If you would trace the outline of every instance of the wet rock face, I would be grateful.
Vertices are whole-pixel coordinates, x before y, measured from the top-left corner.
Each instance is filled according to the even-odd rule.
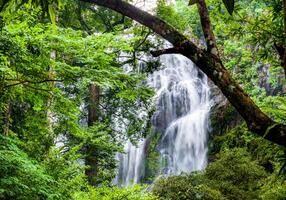
[[[239,114],[217,87],[209,80],[209,84],[211,88],[211,98],[213,102],[213,106],[212,106],[210,114],[211,126],[210,136],[211,138],[218,134],[220,135],[224,133],[238,125],[243,122],[242,118]],[[283,81],[279,81],[281,77],[278,77],[278,82],[282,82],[274,87],[270,84],[269,75],[269,71],[270,65],[262,65],[258,71],[259,81],[259,85],[261,88],[265,88],[267,95],[278,95],[283,92],[283,87],[282,83]],[[283,80],[285,78],[282,76]]]
[[[259,85],[261,88],[265,88],[267,95],[269,95],[274,92],[273,89],[270,84],[268,78],[269,80],[269,65],[263,65],[259,68],[258,72],[259,80]]]
[[[279,95],[283,93],[285,93],[285,85],[283,85],[284,80],[285,78],[283,75],[283,73],[277,77],[275,77],[277,81],[277,85],[273,86],[270,82],[270,75],[269,71],[271,66],[268,64],[264,64],[266,65],[261,65],[258,69],[259,85],[261,88],[265,88],[266,94],[270,96],[274,96]]]
[[[216,86],[209,80],[209,84],[211,88],[211,98],[213,102],[213,106],[212,106],[210,114],[211,126],[210,136],[212,137],[217,134],[222,134],[233,128],[243,122],[242,118],[232,105],[230,104],[226,98]],[[265,89],[267,95],[273,96],[278,95],[285,93],[286,89],[285,85],[283,86],[284,77],[283,74],[276,79],[278,83],[275,87],[271,84],[269,78],[270,76],[269,71],[271,66],[267,64],[265,65],[261,65],[258,70],[258,83],[260,87]]]
[[[212,107],[210,113],[210,121],[211,127],[209,135],[210,136],[210,140],[216,135],[221,135],[244,121],[243,120],[242,118],[232,105],[231,105],[227,99],[222,93],[217,86],[216,86],[211,82],[209,83],[211,90],[211,98],[213,102]]]

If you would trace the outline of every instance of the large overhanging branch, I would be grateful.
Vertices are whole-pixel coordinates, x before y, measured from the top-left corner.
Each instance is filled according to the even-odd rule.
[[[248,126],[249,130],[275,143],[286,147],[286,126],[282,124],[277,123],[272,120],[261,111],[251,99],[235,81],[231,76],[229,72],[227,71],[218,57],[210,52],[199,48],[190,40],[179,32],[173,27],[157,17],[137,8],[130,4],[121,0],[81,0],[83,1],[106,7],[118,12],[133,19],[134,20],[151,29],[156,33],[174,45],[173,50],[189,58],[219,87],[222,92],[245,120]]]

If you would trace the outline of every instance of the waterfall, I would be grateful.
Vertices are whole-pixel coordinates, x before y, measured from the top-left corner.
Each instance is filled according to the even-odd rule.
[[[204,169],[207,163],[207,134],[209,126],[209,113],[211,105],[210,92],[207,77],[195,67],[193,63],[188,59],[180,55],[164,55],[160,57],[163,66],[162,70],[157,71],[148,77],[147,84],[155,89],[156,93],[154,100],[156,104],[156,111],[152,117],[153,132],[161,136],[157,149],[160,153],[160,170],[159,174],[163,174],[172,175]],[[120,185],[124,186],[139,182],[144,176],[144,158],[145,140],[142,140],[136,147],[129,142],[125,144],[125,154],[118,154],[119,166],[118,174],[116,182]]]
[[[162,169],[162,173],[167,174],[179,174],[182,172],[189,172],[197,170],[201,170],[207,165],[207,137],[209,113],[211,104],[210,97],[210,89],[208,85],[207,77],[198,70],[191,61],[184,57],[179,55],[166,55],[161,58],[164,65],[165,69],[155,72],[150,79],[150,85],[156,89],[157,93],[157,114],[155,112],[153,125],[156,127],[158,132],[164,132],[158,147],[161,155]]]
[[[144,176],[144,146],[145,140],[143,140],[138,142],[137,146],[134,146],[129,140],[124,146],[124,150],[125,154],[119,153],[117,153],[116,157],[119,162],[118,171],[118,173],[114,182],[117,185],[122,186],[126,186],[131,185],[134,183],[139,183],[141,178]]]

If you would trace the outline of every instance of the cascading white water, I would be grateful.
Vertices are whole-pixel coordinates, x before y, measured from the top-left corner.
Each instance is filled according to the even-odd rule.
[[[207,77],[200,72],[198,70],[190,60],[180,55],[164,55],[161,59],[166,68],[163,70],[158,71],[153,74],[150,80],[150,85],[157,90],[157,115],[154,116],[154,126],[157,126],[161,124],[156,124],[156,120],[160,121],[162,117],[166,118],[160,123],[166,123],[163,127],[164,133],[158,148],[161,154],[162,166],[162,173],[167,174],[179,174],[182,172],[189,172],[197,170],[201,170],[207,165],[207,137],[209,113],[211,105],[210,96],[210,89],[208,85]]]
[[[207,77],[198,70],[190,60],[180,55],[165,55],[160,58],[164,68],[151,74],[148,79],[147,84],[155,89],[156,93],[155,99],[156,105],[156,109],[152,121],[154,132],[161,134],[161,138],[157,148],[161,156],[161,165],[160,174],[179,174],[182,172],[189,172],[197,170],[201,170],[207,165],[207,133],[209,125],[208,121],[211,104],[210,93],[210,89],[208,85]],[[120,182],[122,186],[138,183],[144,175],[144,156],[145,142],[141,141],[137,147],[128,142],[125,146],[125,150],[126,154],[118,154],[120,164],[116,183]]]
[[[144,174],[144,146],[145,140],[143,140],[138,142],[137,146],[134,146],[129,140],[124,146],[124,154],[120,153],[117,153],[116,157],[119,162],[118,173],[114,182],[117,185],[122,186],[126,186],[131,185],[134,183],[138,183]]]

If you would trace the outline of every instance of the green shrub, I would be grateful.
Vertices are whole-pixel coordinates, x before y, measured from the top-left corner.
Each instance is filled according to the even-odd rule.
[[[56,188],[54,187],[56,184],[52,177],[46,174],[45,169],[41,166],[35,161],[29,158],[27,154],[17,147],[16,142],[12,139],[0,136],[0,195],[0,199],[9,200],[27,200],[56,199],[60,199],[60,193],[56,191]]]
[[[282,177],[278,177],[277,174],[279,172],[275,173],[274,173],[270,176],[264,181],[260,191],[261,192],[260,195],[263,200],[285,200],[286,196],[286,180]]]
[[[192,198],[190,197],[195,197],[197,192],[195,186],[194,181],[192,176],[184,175],[180,176],[178,176],[162,177],[155,182],[152,191],[154,194],[160,197],[160,199],[173,200],[186,200]]]
[[[250,154],[245,149],[239,148],[235,148],[230,150],[225,150],[219,153],[215,162],[209,164],[205,171],[198,173],[185,174],[177,176],[164,177],[156,181],[152,189],[153,193],[162,199],[171,200],[187,200],[192,199],[215,200],[229,199],[234,200],[240,200],[242,199],[247,200],[260,199],[259,194],[260,183],[266,177],[266,173],[262,167],[257,164],[257,162],[252,160]]]
[[[206,184],[212,188],[219,190],[223,194],[230,199],[246,199],[257,199],[259,195],[258,194],[259,186],[260,188],[259,182],[263,180],[266,176],[266,173],[263,168],[259,166],[257,162],[252,160],[250,155],[245,149],[241,148],[235,148],[230,150],[224,150],[217,155],[217,160],[214,162],[209,164],[206,170],[204,175],[206,180]]]
[[[86,192],[76,192],[73,197],[74,200],[157,200],[157,198],[153,195],[150,194],[152,193],[147,192],[145,187],[139,185],[135,185],[135,186],[123,188],[113,187],[104,187],[106,186],[98,187],[89,187],[88,191]]]
[[[176,176],[164,177],[157,180],[154,184],[151,191],[161,199],[168,200],[188,200],[193,199],[216,200],[221,200],[225,199],[223,195],[219,191],[208,186],[203,184],[204,177],[199,173],[194,173],[190,174],[184,174]]]

